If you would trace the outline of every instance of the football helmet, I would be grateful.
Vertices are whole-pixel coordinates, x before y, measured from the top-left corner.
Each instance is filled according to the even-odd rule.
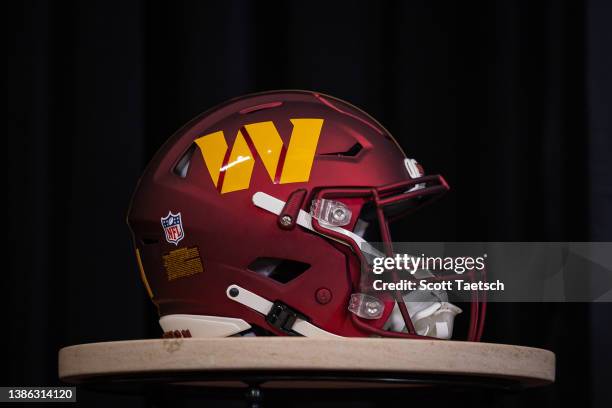
[[[380,295],[360,292],[360,279],[373,257],[393,254],[389,224],[439,197],[450,188],[441,175],[425,175],[422,165],[406,156],[392,135],[372,117],[347,102],[320,93],[305,91],[275,91],[240,97],[209,110],[186,124],[164,144],[148,165],[136,188],[128,215],[142,280],[158,311],[165,337],[222,337],[238,335],[299,335],[312,337],[369,336],[448,339],[452,336],[454,316],[462,310],[449,302],[446,293]],[[467,339],[478,340],[482,333],[485,310],[483,299],[473,295]]]

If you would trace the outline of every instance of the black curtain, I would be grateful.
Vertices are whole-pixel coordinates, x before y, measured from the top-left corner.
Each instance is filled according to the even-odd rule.
[[[12,3],[8,17],[9,42],[7,79],[9,118],[7,139],[8,263],[4,269],[4,322],[9,341],[5,385],[57,385],[57,349],[84,342],[157,337],[156,314],[140,284],[125,219],[127,205],[140,172],[162,142],[191,117],[231,97],[271,89],[312,89],[342,98],[372,114],[392,132],[408,154],[448,179],[453,191],[435,205],[402,223],[397,240],[431,241],[612,241],[612,157],[610,4],[604,0],[439,2],[315,1],[220,2],[26,1]],[[487,395],[486,405],[509,406],[536,402],[550,407],[567,401],[586,406],[601,406],[606,398],[607,347],[612,339],[609,304],[493,304],[484,340],[549,348],[558,354],[558,384],[517,395]],[[80,401],[90,404],[124,403],[128,405],[149,403],[136,397],[109,397],[81,392]],[[484,402],[478,392],[461,392],[459,396],[436,395],[434,401],[464,405]],[[432,401],[432,395],[418,395],[412,401]]]

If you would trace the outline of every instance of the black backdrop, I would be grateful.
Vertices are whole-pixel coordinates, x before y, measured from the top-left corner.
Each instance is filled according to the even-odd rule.
[[[4,330],[9,342],[4,384],[39,385],[57,383],[56,353],[59,347],[76,343],[159,336],[154,311],[140,285],[125,220],[126,208],[134,185],[147,160],[171,133],[196,114],[226,99],[249,92],[287,88],[316,90],[346,99],[378,118],[394,135],[409,155],[418,158],[430,171],[444,174],[454,190],[441,201],[405,222],[399,230],[400,240],[549,241],[612,240],[612,180],[611,80],[610,3],[605,1],[359,2],[322,1],[262,2],[90,2],[76,1],[25,1],[13,3],[8,18],[10,38],[7,79],[9,116],[7,167],[8,264],[3,268]],[[607,304],[496,305],[492,305],[484,340],[547,347],[558,354],[558,383],[554,386],[517,395],[486,396],[486,405],[509,406],[536,402],[548,407],[567,401],[601,407],[606,397],[612,308]],[[462,405],[483,401],[481,393],[406,396],[404,401]],[[115,398],[82,392],[79,399],[90,404],[142,404],[139,398]]]

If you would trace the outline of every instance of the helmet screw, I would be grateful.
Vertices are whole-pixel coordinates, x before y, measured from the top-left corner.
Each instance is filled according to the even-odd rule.
[[[238,289],[234,287],[229,290],[229,295],[232,297],[237,297],[239,295],[239,291]]]
[[[285,215],[281,217],[280,222],[283,226],[287,226],[291,225],[292,221],[292,219],[289,215]]]
[[[316,291],[315,295],[316,301],[320,304],[324,305],[330,302],[332,298],[332,294],[330,290],[327,288],[320,288]]]

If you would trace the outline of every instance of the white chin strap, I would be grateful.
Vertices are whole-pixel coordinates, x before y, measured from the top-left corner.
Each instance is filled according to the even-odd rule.
[[[248,307],[264,315],[268,315],[272,309],[274,303],[260,296],[237,285],[232,285],[227,288],[226,293],[229,299],[230,299]],[[293,331],[306,337],[321,338],[339,338],[341,337],[319,328],[309,322],[298,317],[290,329]]]
[[[242,319],[217,316],[175,314],[161,317],[159,323],[165,334],[171,337],[227,337],[239,334],[251,328],[251,325]],[[270,301],[237,285],[230,285],[225,292],[228,298],[264,315],[268,315],[272,309],[274,304]],[[341,337],[319,328],[309,322],[298,317],[289,329],[303,336],[314,338],[341,338]]]
[[[283,209],[286,203],[283,201],[263,192],[256,192],[252,198],[254,205],[276,215],[279,215]],[[346,229],[336,226],[323,226],[327,229],[346,236],[357,244],[361,251],[376,257],[384,256],[384,254],[379,251],[360,236]],[[312,215],[303,210],[300,210],[297,217],[296,224],[311,231],[318,233],[312,225]],[[340,240],[337,240],[330,236],[324,235],[326,238],[333,239],[347,246],[347,243]]]

